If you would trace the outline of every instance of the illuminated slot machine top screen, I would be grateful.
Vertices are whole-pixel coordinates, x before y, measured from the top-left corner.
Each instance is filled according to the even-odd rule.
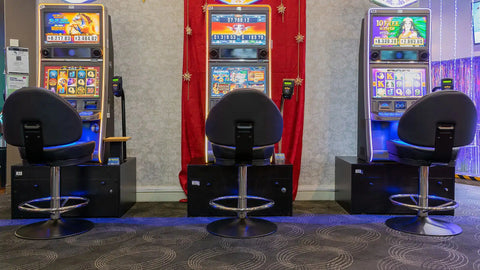
[[[100,66],[45,66],[44,73],[44,88],[48,89],[64,97],[100,97],[99,89],[100,79]]]
[[[266,93],[267,89],[266,74],[267,70],[266,66],[212,66],[211,69],[210,97],[221,97],[225,94],[237,88],[253,88]]]
[[[480,44],[480,2],[476,2],[472,3],[472,12],[473,28],[474,40],[474,44]]]
[[[100,13],[81,13],[73,12],[75,13],[63,12],[49,12],[44,14],[44,35],[43,39],[45,44],[99,44],[100,40]]]
[[[373,98],[417,98],[427,94],[426,73],[426,69],[422,68],[372,68],[372,80]]]
[[[267,45],[267,14],[211,14],[211,30],[210,39],[211,45]]]
[[[371,24],[371,41],[372,47],[382,48],[397,47],[424,47],[428,46],[426,38],[427,36],[427,16],[373,16]]]

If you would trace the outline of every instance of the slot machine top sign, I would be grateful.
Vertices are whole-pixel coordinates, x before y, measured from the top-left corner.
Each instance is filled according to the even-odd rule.
[[[77,4],[86,3],[90,3],[95,1],[97,0],[62,0],[67,3]]]
[[[231,5],[247,5],[252,4],[258,1],[259,0],[219,0],[220,2]]]
[[[393,8],[405,7],[415,3],[419,1],[417,0],[371,0],[371,2],[376,4],[380,6],[388,7]]]
[[[212,14],[211,19],[211,45],[267,45],[267,14]]]

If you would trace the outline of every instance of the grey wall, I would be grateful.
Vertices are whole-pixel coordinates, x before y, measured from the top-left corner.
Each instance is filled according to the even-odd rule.
[[[334,156],[356,155],[357,97],[358,50],[362,19],[369,7],[373,6],[366,0],[359,1],[307,0],[307,20],[306,83],[305,126],[303,140],[303,151],[299,190],[306,191],[333,191],[334,185]]]

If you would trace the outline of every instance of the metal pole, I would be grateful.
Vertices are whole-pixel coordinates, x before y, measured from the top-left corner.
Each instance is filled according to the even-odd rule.
[[[125,103],[125,98],[123,93],[121,97],[122,113],[122,136],[125,137],[126,137],[126,120]],[[125,160],[127,156],[126,149],[126,141],[122,142],[123,151],[123,160]]]
[[[281,115],[283,120],[284,101],[285,100],[282,94],[280,109]],[[282,139],[281,137],[278,143],[278,153],[282,153]]]
[[[60,167],[58,166],[52,166],[50,169],[50,176],[51,198],[51,208],[57,208],[57,210],[60,206]],[[51,219],[55,220],[60,219],[60,212],[58,211],[53,211],[51,214]]]
[[[429,170],[429,166],[420,166],[419,171],[419,206],[424,207],[428,207],[428,193],[429,185],[428,180]],[[424,217],[428,216],[428,211],[424,210],[418,210],[418,214],[416,214],[420,217]]]
[[[247,208],[247,165],[240,165],[238,169],[238,187],[239,185],[238,192],[238,200],[237,207],[241,209],[243,209]],[[246,219],[247,213],[243,211],[238,212],[238,217],[242,219]]]

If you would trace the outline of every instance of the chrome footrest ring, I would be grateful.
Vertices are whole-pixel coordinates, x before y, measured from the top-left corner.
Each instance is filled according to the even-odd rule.
[[[440,201],[445,203],[434,206],[420,206],[418,202],[419,202],[419,194],[397,194],[389,197],[389,199],[393,204],[406,207],[414,210],[427,211],[425,212],[432,211],[447,211],[452,210],[458,207],[458,203],[454,200],[442,197],[431,195],[427,196],[428,200],[435,200]],[[407,203],[397,200],[404,198],[409,198],[414,204]]]
[[[217,203],[219,201],[230,199],[239,199],[239,195],[234,195],[230,196],[226,196],[215,198],[211,200],[210,200],[209,204],[216,209],[225,210],[225,211],[242,212],[246,213],[249,212],[267,209],[273,206],[274,205],[274,201],[266,198],[254,196],[246,196],[246,199],[265,201],[266,203],[258,206],[252,207],[241,208],[235,207],[230,207]]]
[[[64,213],[77,208],[85,206],[90,202],[88,198],[72,196],[63,196],[58,198],[60,201],[60,207],[48,207],[50,208],[36,206],[35,204],[48,201],[52,202],[53,198],[51,197],[46,197],[32,200],[19,204],[18,209],[24,211],[42,213]],[[78,203],[71,205],[65,205],[70,201],[78,201]]]

